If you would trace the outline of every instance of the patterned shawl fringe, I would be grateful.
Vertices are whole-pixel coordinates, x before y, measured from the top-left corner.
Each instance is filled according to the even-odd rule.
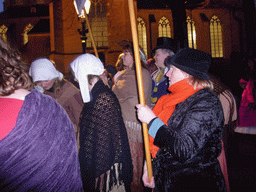
[[[124,185],[124,183],[122,179],[123,174],[122,171],[122,163],[116,163],[112,166],[111,166],[110,170],[100,176],[96,182],[95,187],[96,185],[96,191],[102,191],[107,192],[112,190],[114,186],[119,186]]]

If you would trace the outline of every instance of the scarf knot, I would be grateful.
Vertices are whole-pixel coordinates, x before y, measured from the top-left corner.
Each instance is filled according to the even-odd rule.
[[[170,86],[168,89],[171,93],[172,94],[162,96],[158,101],[153,109],[153,111],[157,117],[161,119],[166,125],[168,120],[171,116],[177,104],[182,102],[195,93],[201,89],[194,89],[193,86],[188,83],[188,79],[184,79]],[[149,135],[150,147],[150,151],[154,159],[155,157],[157,152],[159,148],[153,144],[154,140],[154,138],[150,136]]]

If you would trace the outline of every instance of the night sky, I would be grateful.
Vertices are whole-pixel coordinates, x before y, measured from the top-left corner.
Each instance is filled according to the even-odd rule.
[[[165,3],[168,1],[166,0],[137,0],[137,2],[138,8],[151,9],[164,8],[168,8],[167,4],[169,3]]]
[[[175,1],[179,3],[186,2],[188,3],[186,4],[191,4],[195,5],[200,3],[204,1],[205,0],[137,0],[137,2],[138,8],[143,9],[143,8],[146,9],[152,9],[167,8],[171,8],[172,4],[174,4]]]
[[[3,10],[3,4],[4,0],[0,0],[0,12],[4,11]]]

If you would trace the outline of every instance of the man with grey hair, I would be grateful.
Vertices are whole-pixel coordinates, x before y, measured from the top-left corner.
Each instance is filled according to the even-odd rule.
[[[166,67],[164,63],[165,59],[169,56],[173,56],[176,53],[177,49],[177,44],[174,39],[167,37],[159,37],[157,40],[157,46],[151,51],[156,54],[155,55],[154,57],[155,61],[155,65],[156,65],[158,69],[154,72],[153,72],[151,76],[152,82],[152,87],[151,98],[152,108],[156,103],[157,101],[161,96],[166,95],[170,93],[168,90],[168,83],[167,78],[164,73],[165,67]]]

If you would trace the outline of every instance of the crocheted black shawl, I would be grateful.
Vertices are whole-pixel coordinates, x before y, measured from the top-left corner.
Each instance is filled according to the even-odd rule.
[[[29,94],[27,95],[22,106],[17,119],[16,124],[12,131],[4,138],[0,142],[0,191],[18,191],[16,192],[25,191],[83,191],[80,171],[74,130],[73,125],[64,109],[51,97],[41,94],[38,90],[34,90]]]
[[[85,191],[95,191],[99,190],[100,183],[103,182],[103,191],[106,191],[106,185],[108,184],[110,188],[118,182],[116,181],[126,184],[130,184],[132,180],[132,176],[133,170],[129,145],[125,126],[123,122],[120,105],[114,93],[100,80],[94,85],[94,86],[91,92],[92,97],[91,102],[85,103],[84,107],[81,113],[80,122],[80,145],[79,158],[83,183]],[[118,177],[116,174],[114,164],[118,162]],[[107,184],[107,175],[106,172],[110,170],[110,180]]]

